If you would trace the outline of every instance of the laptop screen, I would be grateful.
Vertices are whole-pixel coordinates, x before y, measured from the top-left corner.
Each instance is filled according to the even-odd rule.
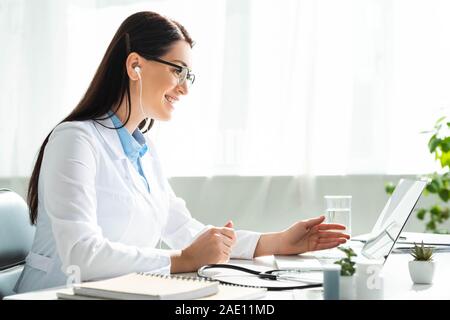
[[[369,238],[362,249],[362,255],[369,259],[386,259],[393,248],[402,230],[421,195],[427,183],[426,181],[421,181],[401,179],[396,187],[394,192],[388,201],[371,233]]]

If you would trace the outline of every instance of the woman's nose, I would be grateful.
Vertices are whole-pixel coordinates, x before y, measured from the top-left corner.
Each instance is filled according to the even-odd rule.
[[[180,85],[178,85],[178,90],[180,94],[187,95],[189,93],[189,89],[187,83],[187,81],[184,81],[184,83]]]

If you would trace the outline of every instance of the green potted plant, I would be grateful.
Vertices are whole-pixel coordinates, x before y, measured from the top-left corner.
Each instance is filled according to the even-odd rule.
[[[335,262],[337,264],[341,266],[340,278],[339,285],[339,295],[341,300],[351,300],[355,298],[355,284],[354,275],[356,270],[355,267],[355,263],[351,258],[357,256],[355,252],[351,248],[341,247],[337,248],[342,251],[345,255],[345,257]]]
[[[447,204],[450,199],[450,123],[446,117],[441,117],[435,124],[434,128],[430,131],[426,131],[421,133],[431,134],[428,144],[429,152],[434,155],[435,160],[440,164],[440,172],[435,172],[431,174],[419,177],[422,178],[427,178],[429,182],[424,193],[425,196],[433,195],[440,201],[428,208],[419,208],[417,211],[417,218],[426,222],[425,231],[435,233],[448,233],[448,231],[440,226],[450,218],[450,209]],[[390,195],[395,190],[395,186],[391,181],[385,184],[385,192]]]
[[[408,265],[410,274],[412,281],[416,284],[431,284],[432,282],[435,270],[435,263],[433,260],[433,247],[424,247],[423,241],[420,247],[414,242],[414,248],[412,248],[410,254],[415,258],[411,262],[410,260]]]

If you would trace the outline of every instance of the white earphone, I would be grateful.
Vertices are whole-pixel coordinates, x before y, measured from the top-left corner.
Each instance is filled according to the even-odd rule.
[[[139,66],[135,66],[137,67],[134,67],[134,69],[138,75],[139,79],[140,78],[141,68]]]
[[[138,76],[139,80],[139,100],[141,113],[143,114],[145,118],[147,118],[149,117],[145,114],[142,103],[142,82],[141,73],[141,69],[139,66],[135,66],[134,69]],[[146,123],[145,130],[148,125]]]

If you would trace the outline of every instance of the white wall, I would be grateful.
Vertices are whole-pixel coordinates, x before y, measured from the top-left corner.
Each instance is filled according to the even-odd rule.
[[[313,178],[309,177],[249,177],[237,176],[205,177],[189,177],[171,178],[170,182],[177,195],[185,199],[193,216],[205,223],[217,225],[225,224],[228,219],[232,219],[237,228],[261,231],[270,231],[281,230],[297,219],[304,219],[324,213],[323,195],[353,195],[352,218],[353,235],[368,232],[375,222],[388,198],[384,191],[384,182],[389,181],[397,182],[400,176],[362,176],[325,176]],[[15,179],[0,179],[0,187],[7,187],[13,189],[25,198],[27,179],[22,177]],[[405,231],[421,231],[425,229],[424,222],[418,220],[413,213],[407,225]],[[427,206],[433,204],[433,197],[422,197],[416,207]],[[450,224],[446,223],[447,229],[450,229]]]

